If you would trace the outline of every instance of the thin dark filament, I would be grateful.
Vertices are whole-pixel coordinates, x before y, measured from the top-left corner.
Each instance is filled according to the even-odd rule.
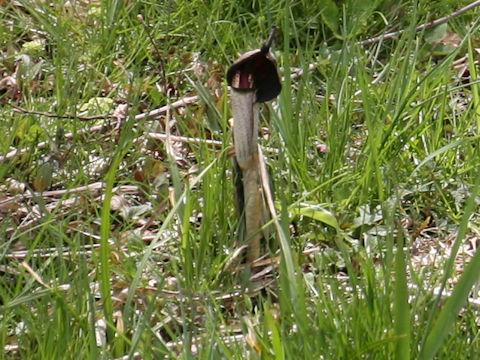
[[[268,52],[273,43],[273,41],[275,37],[275,35],[278,29],[278,26],[273,26],[269,37],[266,43],[263,44],[261,48],[261,52],[265,54]]]

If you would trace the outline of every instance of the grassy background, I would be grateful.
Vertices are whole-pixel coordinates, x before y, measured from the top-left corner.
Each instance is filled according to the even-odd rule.
[[[480,102],[477,77],[478,10],[474,10],[437,29],[416,33],[413,27],[458,9],[468,1],[442,1],[441,7],[426,1],[376,1],[363,6],[354,1],[260,1],[184,1],[156,2],[104,0],[100,1],[0,2],[1,131],[0,156],[20,148],[28,151],[0,161],[0,303],[0,342],[6,358],[153,358],[293,359],[297,358],[440,359],[475,358],[480,349],[478,338],[478,309],[467,297],[476,297],[480,255],[475,255],[479,222],[475,215],[478,189]],[[259,47],[274,23],[281,28],[274,49],[284,81],[280,97],[262,109],[262,145],[279,150],[265,153],[275,186],[280,225],[281,264],[252,283],[248,270],[236,271],[229,264],[238,247],[231,175],[228,89],[223,79],[227,68],[241,53]],[[144,135],[149,132],[165,132],[167,122],[173,134],[221,141],[223,146],[214,148],[202,143],[174,143],[172,150]],[[155,119],[135,120],[134,116],[191,95],[199,95],[202,101]],[[103,189],[49,198],[44,191],[74,188],[103,181]],[[84,120],[86,116],[119,112],[126,103],[128,110],[120,131],[107,119]],[[358,42],[391,30],[406,30],[395,38],[363,47]],[[137,15],[142,15],[154,40],[154,47]],[[441,296],[433,290],[440,286],[449,289],[450,297]],[[445,44],[445,36],[455,37],[455,47]],[[461,74],[453,62],[457,60],[467,69]],[[244,291],[253,287],[263,288],[252,296]],[[90,130],[95,125],[104,125],[101,132]],[[33,111],[66,117],[50,117]]]

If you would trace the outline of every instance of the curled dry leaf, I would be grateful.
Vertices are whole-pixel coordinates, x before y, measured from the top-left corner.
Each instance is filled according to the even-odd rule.
[[[121,121],[125,120],[127,111],[128,109],[128,104],[119,104],[115,109],[113,112],[112,117],[119,121]]]
[[[20,100],[20,89],[14,76],[6,76],[0,80],[0,94],[3,93],[5,98],[11,100],[16,100],[14,101]]]
[[[440,43],[444,45],[448,45],[454,48],[457,48],[460,44],[462,40],[462,38],[455,32],[451,31],[447,31],[443,36],[440,41]]]
[[[118,211],[123,210],[126,206],[127,208],[127,202],[122,195],[113,195],[110,203],[110,207],[112,211]]]
[[[13,195],[20,194],[24,193],[26,188],[26,187],[25,183],[19,181],[14,179],[10,179],[10,180],[8,183],[8,192]]]

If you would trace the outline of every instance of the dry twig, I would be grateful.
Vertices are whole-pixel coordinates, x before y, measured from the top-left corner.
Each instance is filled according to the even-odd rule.
[[[199,100],[199,96],[189,96],[191,97],[186,97],[157,109],[151,111],[147,113],[143,113],[135,116],[135,120],[137,121],[157,118],[166,114],[168,109],[184,107],[184,106],[195,103]],[[79,117],[72,115],[57,115],[59,114],[32,111],[12,105],[16,111],[26,114],[34,114],[49,117],[71,119]],[[96,125],[88,129],[80,130],[75,133],[66,133],[63,137],[66,139],[71,139],[80,134],[84,134],[102,131],[105,127],[105,125]],[[31,151],[30,147],[22,149],[16,149],[11,151],[5,155],[0,156],[0,163],[6,161],[7,161]],[[115,118],[112,113],[108,115],[100,115],[93,117],[85,117],[80,120],[116,119]],[[49,144],[49,142],[45,141],[37,144],[36,149],[45,149]],[[120,122],[117,118],[117,122],[111,125],[113,126]]]
[[[480,0],[477,0],[462,8],[446,16],[418,26],[415,28],[415,32],[419,32],[424,30],[429,29],[448,22],[451,18],[457,17],[474,8],[480,6]],[[408,30],[403,29],[398,31],[388,33],[372,38],[356,43],[359,45],[365,46],[370,45],[374,43],[379,42],[385,39],[390,39],[402,34]]]

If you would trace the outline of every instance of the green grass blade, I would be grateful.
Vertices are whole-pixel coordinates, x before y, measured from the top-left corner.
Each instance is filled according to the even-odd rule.
[[[396,360],[406,360],[410,359],[411,345],[411,323],[410,308],[408,302],[408,295],[407,280],[405,256],[403,248],[404,244],[402,238],[400,238],[397,245],[397,249],[395,267],[395,294],[394,307],[395,327],[395,331],[398,337],[396,344]]]
[[[478,80],[477,67],[475,61],[476,55],[475,57],[472,40],[469,36],[468,41],[468,58],[470,77],[470,82],[474,83]],[[479,84],[472,84],[471,86],[473,97],[473,104],[475,111],[476,122],[478,131],[480,131],[480,99]]]

